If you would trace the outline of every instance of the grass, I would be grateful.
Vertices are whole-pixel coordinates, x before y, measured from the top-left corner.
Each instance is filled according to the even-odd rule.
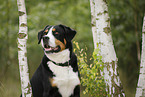
[[[0,97],[19,97],[21,93],[20,84],[20,82],[16,79],[9,77],[7,78],[3,78],[0,83],[1,83],[0,88]]]

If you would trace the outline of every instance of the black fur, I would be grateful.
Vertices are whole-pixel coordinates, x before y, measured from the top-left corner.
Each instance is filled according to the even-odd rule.
[[[64,34],[64,39],[65,37],[67,41],[70,42],[71,42],[71,41],[74,37],[76,35],[76,31],[72,29],[71,28],[61,24],[55,27],[58,28],[60,30],[62,30],[62,27],[64,31],[60,31],[62,32],[66,32]]]

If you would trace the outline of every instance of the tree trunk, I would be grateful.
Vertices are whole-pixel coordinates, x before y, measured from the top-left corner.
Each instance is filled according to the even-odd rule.
[[[142,36],[142,51],[141,58],[140,71],[139,76],[138,83],[136,91],[136,97],[145,97],[145,15],[144,17],[143,23]]]
[[[27,61],[27,55],[26,44],[28,36],[27,33],[27,18],[25,4],[24,0],[17,0],[18,9],[19,13],[19,26],[18,41],[18,52],[19,68],[20,72],[21,84],[22,93],[22,97],[31,97],[32,93],[31,86],[29,80],[28,66]]]
[[[110,19],[108,13],[108,8],[106,0],[90,0],[91,7],[92,21],[92,30],[94,41],[94,47],[100,49],[99,55],[103,56],[102,57],[102,60],[104,64],[104,77],[106,82],[106,86],[107,86],[106,90],[111,97],[116,97],[125,96],[124,92],[123,94],[123,89],[121,88],[121,84],[120,79],[118,74],[117,63],[118,59],[117,59],[113,44],[111,33],[110,23]]]

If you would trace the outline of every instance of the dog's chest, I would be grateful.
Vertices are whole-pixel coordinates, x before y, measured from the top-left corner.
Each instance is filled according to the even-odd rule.
[[[72,93],[73,95],[74,88],[81,83],[80,82],[78,75],[78,72],[73,72],[73,70],[71,66],[67,67],[67,66],[64,67],[55,65],[55,64],[49,61],[47,64],[48,64],[48,66],[53,73],[54,73],[55,77],[53,77],[53,84],[57,84],[55,85],[57,86],[60,93],[61,93],[62,97],[69,97]]]

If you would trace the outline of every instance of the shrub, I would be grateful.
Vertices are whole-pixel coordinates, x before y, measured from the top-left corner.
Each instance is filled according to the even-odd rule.
[[[84,94],[88,94],[89,96],[96,97],[104,97],[102,96],[106,97],[107,93],[106,92],[106,85],[104,81],[103,72],[104,65],[102,61],[102,56],[99,56],[98,51],[99,53],[99,49],[95,49],[90,59],[91,60],[93,61],[90,64],[87,59],[87,55],[85,51],[82,48],[81,50],[77,42],[74,42],[74,46],[75,46],[74,50],[77,54],[78,60],[79,69],[81,77],[81,85],[85,87],[85,90],[83,92]]]

